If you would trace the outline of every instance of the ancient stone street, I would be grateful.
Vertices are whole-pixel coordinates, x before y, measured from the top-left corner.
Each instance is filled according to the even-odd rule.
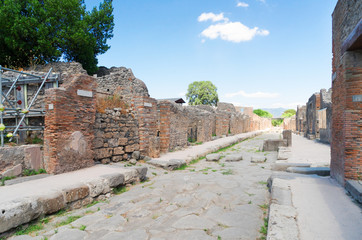
[[[149,181],[129,187],[127,192],[114,196],[109,199],[89,207],[65,213],[60,216],[51,217],[44,230],[33,233],[35,239],[79,239],[257,239],[262,236],[260,230],[264,223],[268,206],[269,193],[266,184],[271,172],[271,165],[276,159],[276,152],[263,152],[258,149],[262,145],[263,139],[279,137],[279,134],[266,134],[244,141],[226,150],[220,152],[221,158],[218,162],[201,160],[183,170],[169,171],[149,166]],[[240,161],[226,162],[227,156],[231,156],[240,152],[244,158]],[[251,157],[255,159],[268,159],[259,163],[251,163]],[[67,219],[78,219],[61,227]],[[11,239],[29,239],[19,236]]]

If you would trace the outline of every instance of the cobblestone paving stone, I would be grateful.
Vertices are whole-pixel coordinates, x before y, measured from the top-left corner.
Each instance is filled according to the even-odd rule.
[[[149,180],[139,184],[130,186],[128,191],[111,197],[94,205],[48,217],[49,222],[45,224],[43,229],[26,236],[15,236],[10,239],[48,239],[52,240],[91,239],[143,239],[153,240],[166,239],[256,239],[261,237],[260,229],[263,224],[266,210],[264,205],[269,203],[269,193],[265,183],[271,174],[271,165],[276,159],[276,152],[260,152],[259,148],[264,139],[279,138],[279,134],[268,133],[242,142],[220,153],[222,158],[217,162],[211,162],[204,159],[182,170],[168,171],[150,166],[148,172]],[[241,152],[243,160],[236,162],[225,162],[225,156]],[[268,161],[259,163],[251,163],[251,157],[266,157]]]

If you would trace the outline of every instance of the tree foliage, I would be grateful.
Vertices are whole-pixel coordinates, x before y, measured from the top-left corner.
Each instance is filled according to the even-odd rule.
[[[219,100],[218,98],[217,89],[215,85],[212,82],[208,81],[196,81],[188,85],[188,91],[186,95],[187,100],[188,100],[190,105],[209,105],[216,106]]]
[[[295,115],[296,113],[297,112],[293,109],[289,109],[285,111],[284,111],[281,117],[284,118],[288,118]]]
[[[275,127],[279,126],[283,123],[284,119],[282,118],[278,119],[272,119],[272,125]]]
[[[106,42],[113,37],[113,29],[114,25],[112,0],[105,0],[99,5],[99,9],[95,8],[91,11],[86,11],[84,0],[0,0],[0,64],[9,67],[23,67],[35,64],[42,64],[55,61],[59,61],[61,58],[67,61],[76,61],[81,63],[83,67],[90,74],[94,73],[97,69],[97,55],[105,53],[110,47]]]
[[[261,117],[268,118],[272,118],[273,116],[272,114],[268,112],[261,109],[256,109],[252,112],[255,114]]]

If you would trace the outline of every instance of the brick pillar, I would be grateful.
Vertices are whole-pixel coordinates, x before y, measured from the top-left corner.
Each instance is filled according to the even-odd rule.
[[[134,96],[134,103],[136,108],[138,123],[139,121],[139,127],[140,149],[141,153],[148,156],[153,157],[159,157],[160,151],[160,140],[157,134],[157,101],[153,98],[141,96]]]
[[[170,111],[171,103],[167,101],[162,101],[158,103],[159,117],[159,127],[160,147],[160,151],[164,153],[169,151],[170,143],[170,124],[171,113]]]
[[[362,20],[362,1],[356,1],[339,0],[333,14],[333,58],[332,67],[333,71],[332,84],[332,128],[331,151],[331,176],[343,185],[345,181],[350,179],[357,180],[362,178],[362,46]]]
[[[97,83],[94,78],[87,75],[73,75],[63,84],[61,88],[55,88],[46,90],[45,100],[46,108],[44,136],[44,164],[47,172],[57,174],[71,171],[91,166],[94,164],[93,157],[92,143],[94,138],[93,127],[95,122],[96,102],[95,96]]]

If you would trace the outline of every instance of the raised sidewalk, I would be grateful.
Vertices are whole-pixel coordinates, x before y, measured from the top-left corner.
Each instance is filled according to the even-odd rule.
[[[268,236],[267,239],[272,240],[298,239],[303,240],[340,240],[344,239],[348,240],[361,239],[362,233],[362,208],[351,197],[347,195],[345,189],[341,186],[333,179],[329,177],[323,177],[315,175],[307,175],[275,171],[269,180],[271,187],[271,202],[269,210]],[[322,144],[293,134],[292,157],[286,161],[294,164],[298,163],[309,164],[313,166],[329,166],[330,160],[329,145]]]
[[[103,195],[109,194],[112,188],[121,185],[144,179],[146,177],[147,167],[123,168],[111,165],[97,165],[92,167],[72,172],[51,176],[44,178],[7,186],[0,187],[0,233],[1,233],[37,218],[42,215],[53,213],[58,211],[66,207],[77,208],[88,204]]]

